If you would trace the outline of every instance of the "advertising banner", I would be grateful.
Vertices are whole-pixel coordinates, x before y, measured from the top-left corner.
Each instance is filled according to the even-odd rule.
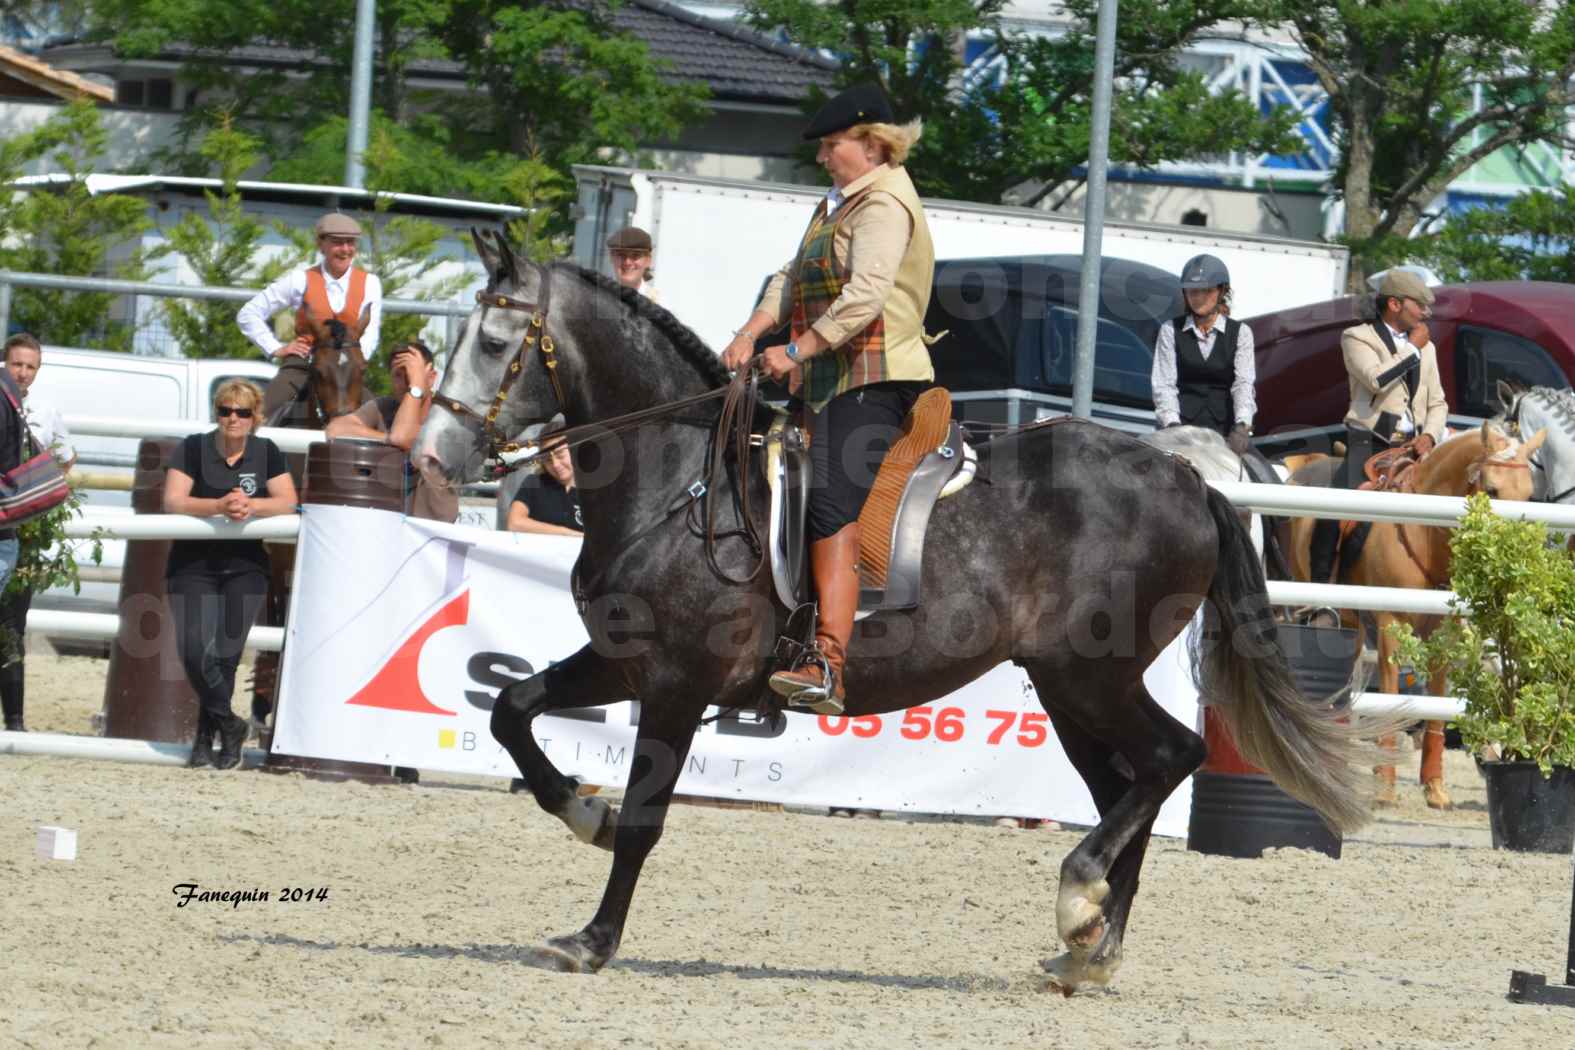
[[[304,509],[282,672],[281,699],[273,745],[279,753],[504,777],[520,774],[489,732],[490,710],[501,688],[575,652],[588,641],[569,590],[569,575],[580,546],[577,539],[490,531],[407,518],[392,512],[312,505]],[[777,727],[746,714],[713,722],[700,729],[678,784],[679,792],[722,798],[944,814],[1045,817],[1084,825],[1098,820],[1082,780],[1069,763],[1025,673],[1004,664],[939,702],[895,714],[845,719],[793,712]],[[621,786],[627,778],[640,705],[624,702],[567,716],[543,716],[535,722],[535,737],[559,770],[596,784]],[[1158,658],[1144,678],[1151,694],[1185,726],[1197,724],[1196,698],[1179,641]],[[1161,834],[1184,836],[1190,804],[1190,780],[1167,801],[1155,828]]]

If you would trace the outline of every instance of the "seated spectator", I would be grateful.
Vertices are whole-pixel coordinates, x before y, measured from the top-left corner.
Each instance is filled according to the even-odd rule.
[[[235,673],[251,627],[256,623],[268,583],[269,561],[261,540],[174,540],[169,553],[166,582],[181,661],[199,701],[198,725],[189,765],[194,768],[212,765],[225,770],[239,765],[249,723],[231,710]],[[204,517],[219,516],[234,522],[295,512],[299,501],[284,456],[272,441],[254,436],[263,398],[261,390],[243,379],[222,383],[213,399],[218,428],[186,437],[172,452],[162,500],[164,512]],[[215,736],[221,744],[216,759],[212,749]]]
[[[64,469],[69,470],[76,460],[76,454],[70,443],[70,435],[58,408],[29,393],[41,365],[42,344],[30,333],[18,333],[5,341],[4,364],[22,398],[22,414],[34,444],[41,449],[49,449]],[[25,652],[22,646],[33,591],[19,580],[12,586],[4,586],[4,595],[0,599],[0,621],[17,639],[16,659],[0,667],[0,700],[6,731],[25,731],[24,714]]]
[[[329,439],[349,437],[384,441],[409,453],[431,408],[437,377],[432,351],[420,341],[411,341],[394,354],[390,366],[393,394],[368,400],[354,413],[331,420],[324,431]],[[452,523],[458,518],[459,503],[457,491],[448,485],[431,482],[415,470],[406,460],[406,477],[414,486],[409,508],[410,516]]]
[[[541,473],[531,473],[524,478],[510,506],[506,524],[507,531],[581,537],[584,531],[583,518],[575,486],[573,465],[569,447],[562,438],[555,440],[549,436],[543,439],[543,446],[549,452],[541,458]]]

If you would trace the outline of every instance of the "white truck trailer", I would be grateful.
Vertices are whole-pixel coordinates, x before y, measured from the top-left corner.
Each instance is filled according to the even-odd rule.
[[[746,317],[766,277],[793,256],[812,210],[825,192],[824,187],[752,182],[598,166],[576,166],[578,197],[573,256],[583,264],[608,272],[603,243],[609,232],[630,224],[649,230],[654,240],[653,268],[661,302],[719,351]],[[1231,271],[1236,315],[1245,317],[1342,296],[1349,256],[1343,247],[1182,226],[1161,226],[1106,222],[1102,255],[1146,264],[1176,275],[1188,258],[1207,251],[1222,258]],[[1079,219],[1031,209],[926,199],[926,214],[936,251],[938,278],[943,277],[949,261],[1002,257],[1076,255],[1082,252],[1083,224]]]

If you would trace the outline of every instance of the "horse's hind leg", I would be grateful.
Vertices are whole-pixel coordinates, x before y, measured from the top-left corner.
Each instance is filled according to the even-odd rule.
[[[1140,668],[1130,668],[1133,677],[1118,690],[1110,687],[1111,668],[1087,665],[1081,674],[1030,668],[1029,673],[1067,753],[1088,786],[1101,815],[1101,822],[1063,861],[1057,901],[1057,927],[1068,952],[1045,965],[1065,993],[1070,995],[1080,983],[1107,983],[1121,961],[1125,925],[1135,893],[1151,827],[1165,798],[1201,763],[1207,751],[1200,737],[1168,715],[1143,688]]]
[[[550,939],[545,951],[560,969],[576,972],[599,970],[617,951],[634,892],[645,859],[661,837],[672,794],[685,761],[704,707],[670,694],[644,703],[622,809],[616,824],[612,870],[600,905],[591,922],[577,934]]]
[[[578,783],[554,767],[532,735],[532,723],[537,716],[555,711],[597,706],[627,699],[628,688],[610,662],[587,645],[565,660],[504,689],[493,707],[490,729],[495,739],[509,752],[541,808],[564,822],[580,840],[611,850],[618,811],[602,798],[578,798]]]

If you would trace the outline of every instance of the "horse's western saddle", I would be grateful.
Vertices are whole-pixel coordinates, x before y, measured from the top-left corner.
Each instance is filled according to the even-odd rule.
[[[972,478],[978,457],[963,441],[960,427],[952,420],[950,395],[938,386],[922,393],[904,423],[902,435],[888,451],[860,516],[860,614],[915,607],[919,602],[924,537],[935,502],[965,487]],[[807,576],[806,516],[812,479],[808,446],[803,431],[785,415],[777,417],[765,438],[765,471],[771,495],[769,550],[774,583],[779,599],[791,610],[814,599]]]

